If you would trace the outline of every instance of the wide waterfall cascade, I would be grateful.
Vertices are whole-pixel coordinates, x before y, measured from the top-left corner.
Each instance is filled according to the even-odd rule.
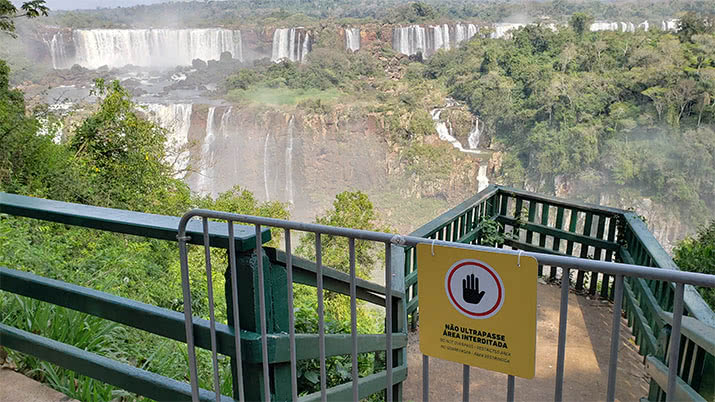
[[[49,42],[50,54],[55,68],[67,68],[74,64],[93,69],[106,65],[110,67],[121,67],[127,65],[133,65],[147,67],[172,67],[182,65],[190,65],[193,59],[218,60],[223,52],[229,52],[233,58],[242,60],[243,56],[240,31],[216,28],[205,29],[78,29],[73,31],[71,43],[75,50],[74,58],[66,57],[64,38],[57,32]]]
[[[359,50],[361,45],[360,40],[360,28],[345,28],[344,32],[346,40],[346,50],[354,52]]]
[[[425,28],[417,25],[414,25],[406,27],[398,27],[394,28],[392,41],[393,43],[393,48],[398,52],[409,56],[421,53],[424,55],[426,51],[426,37]]]
[[[293,62],[303,62],[307,54],[310,52],[312,45],[310,33],[305,31],[301,28],[279,28],[274,31],[272,42],[272,52],[271,61],[276,62],[283,60],[289,60]]]
[[[444,25],[430,26],[428,32],[428,36],[427,49],[429,54],[433,53],[440,49],[450,50],[450,33],[448,24],[442,24]]]
[[[294,204],[294,193],[293,170],[293,150],[294,140],[295,120],[295,116],[291,115],[288,125],[288,138],[285,152],[286,168],[286,177],[285,181],[287,201],[292,205]]]
[[[167,161],[171,163],[177,173],[181,176],[189,165],[190,157],[190,151],[187,147],[189,132],[191,124],[192,104],[147,104],[140,106],[145,108],[152,120],[166,130],[168,134],[166,143],[167,157]]]
[[[477,26],[473,24],[465,24],[459,23],[455,25],[455,43],[458,44],[462,42],[470,39],[477,34],[478,30]]]

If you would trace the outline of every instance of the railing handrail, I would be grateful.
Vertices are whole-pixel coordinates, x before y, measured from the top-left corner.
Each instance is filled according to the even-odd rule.
[[[301,231],[316,231],[331,235],[350,237],[363,240],[369,240],[381,242],[390,242],[395,245],[412,246],[419,244],[430,244],[512,255],[520,255],[534,257],[540,264],[613,274],[622,274],[626,276],[636,276],[644,278],[681,283],[689,283],[700,286],[709,287],[715,287],[715,275],[693,272],[666,270],[638,265],[584,259],[576,257],[502,249],[478,245],[462,244],[441,240],[428,239],[412,236],[395,235],[390,233],[341,228],[327,225],[293,222],[279,219],[199,209],[195,209],[184,215],[186,221],[195,216],[206,216],[216,219],[232,221],[240,221],[253,224],[288,228]]]
[[[93,206],[59,201],[0,192],[0,213],[37,219],[82,227],[176,242],[180,217],[154,214],[111,208]],[[253,228],[243,225],[234,225],[236,249],[240,251],[249,250],[255,248],[255,232]],[[226,225],[218,222],[210,222],[209,231],[212,247],[228,248],[228,231]],[[200,222],[192,222],[187,228],[187,234],[195,237],[189,243],[200,244],[203,231]],[[270,231],[266,228],[262,233],[262,240],[264,244],[271,239]]]
[[[487,187],[473,196],[435,218],[413,231],[409,236],[422,237],[428,237],[443,227],[446,223],[450,222],[473,206],[496,193],[499,187],[492,184]]]
[[[645,248],[647,252],[660,269],[673,270],[681,271],[678,266],[663,248],[648,229],[644,221],[634,213],[625,211],[623,215],[626,223],[635,234]],[[691,286],[686,286],[684,296],[684,303],[687,309],[694,317],[715,328],[715,314],[697,291]]]

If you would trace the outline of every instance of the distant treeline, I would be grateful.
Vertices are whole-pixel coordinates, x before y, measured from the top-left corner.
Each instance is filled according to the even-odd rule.
[[[557,22],[566,22],[569,16],[575,13],[586,13],[600,20],[627,21],[659,20],[673,18],[688,11],[709,14],[715,10],[715,0],[667,1],[587,1],[571,2],[563,0],[541,1],[490,1],[476,2],[464,0],[429,0],[418,2],[398,0],[232,0],[213,2],[176,2],[120,8],[55,12],[43,22],[69,27],[98,28],[143,27],[189,27],[224,26],[228,27],[274,25],[279,23],[297,25],[320,25],[326,18],[339,19],[344,23],[380,22],[393,24],[406,23],[433,23],[449,19],[472,20],[486,22],[531,22],[546,17]]]

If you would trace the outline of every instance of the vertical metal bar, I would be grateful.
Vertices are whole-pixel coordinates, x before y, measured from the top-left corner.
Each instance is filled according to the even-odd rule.
[[[351,317],[351,329],[352,351],[352,375],[353,383],[352,385],[353,401],[358,401],[358,382],[359,378],[358,369],[358,351],[357,328],[356,290],[355,250],[355,238],[348,238],[349,248],[350,280],[350,295]]]
[[[321,401],[325,402],[327,398],[326,369],[325,336],[324,308],[322,255],[321,234],[319,233],[315,233],[316,263],[316,277],[317,287],[318,309],[319,343],[320,371]]]
[[[465,364],[464,366],[463,364],[463,402],[468,402],[469,400],[469,394],[470,372],[470,366]]]
[[[387,384],[386,401],[392,401],[393,397],[392,371],[393,371],[392,337],[393,328],[392,325],[392,288],[391,249],[391,243],[387,242],[385,245],[385,276],[386,310],[386,378]]]
[[[205,254],[205,263],[207,279],[207,285],[210,321],[210,331],[212,358],[213,370],[214,389],[216,401],[220,402],[220,386],[217,351],[216,340],[214,301],[213,292],[212,269],[211,262],[210,243],[208,227],[208,217],[203,217],[203,234]]]
[[[295,324],[293,296],[293,278],[292,255],[290,229],[285,228],[285,234],[286,265],[289,311],[289,337],[290,351],[291,373],[291,379],[292,399],[294,402],[298,400],[297,379],[297,364],[295,338]]]
[[[424,402],[429,402],[429,356],[423,354],[423,359],[422,382],[423,386],[422,389],[422,394],[423,398],[422,398]]]
[[[556,382],[555,387],[555,395],[554,400],[557,402],[562,402],[564,366],[565,354],[566,332],[567,315],[568,307],[569,281],[570,282],[569,268],[562,268],[561,293],[558,342],[557,357]]]
[[[507,402],[512,402],[515,400],[514,399],[515,377],[512,375],[508,375],[507,390]]]
[[[198,402],[198,380],[194,342],[193,325],[191,305],[190,282],[188,268],[188,261],[186,241],[185,228],[181,227],[178,235],[179,244],[183,299],[184,303],[185,326],[187,345],[187,351],[189,362],[189,373],[192,392],[192,402]]]
[[[270,390],[267,337],[266,313],[265,296],[265,290],[263,264],[261,228],[261,224],[255,224],[255,238],[256,246],[255,251],[257,259],[257,263],[259,287],[259,307],[261,331],[262,359],[264,394],[265,400],[270,401],[271,397]]]
[[[676,380],[680,346],[681,325],[683,309],[684,283],[677,283],[675,291],[675,296],[673,308],[673,322],[669,347],[670,351],[668,369],[668,379],[666,395],[666,402],[675,401],[675,396]]]
[[[623,275],[618,273],[615,277],[615,291],[612,321],[612,332],[609,364],[607,392],[607,401],[611,402],[615,400],[615,392],[618,356],[618,348],[620,341],[620,332],[621,310],[623,294]]]
[[[234,338],[236,353],[237,378],[238,382],[239,397],[239,401],[245,401],[244,388],[242,373],[241,343],[240,338],[240,318],[239,311],[236,264],[234,227],[233,222],[229,220],[228,224],[229,246],[229,264],[231,276],[232,302],[234,329],[235,334]],[[258,237],[255,241],[260,241]]]

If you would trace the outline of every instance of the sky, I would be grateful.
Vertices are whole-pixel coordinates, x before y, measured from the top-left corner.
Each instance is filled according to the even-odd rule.
[[[141,4],[151,4],[172,1],[170,0],[46,0],[47,6],[52,10],[92,9],[99,7],[104,8],[111,8],[119,6],[125,7],[129,7]],[[13,1],[13,3],[21,3],[21,1]]]

